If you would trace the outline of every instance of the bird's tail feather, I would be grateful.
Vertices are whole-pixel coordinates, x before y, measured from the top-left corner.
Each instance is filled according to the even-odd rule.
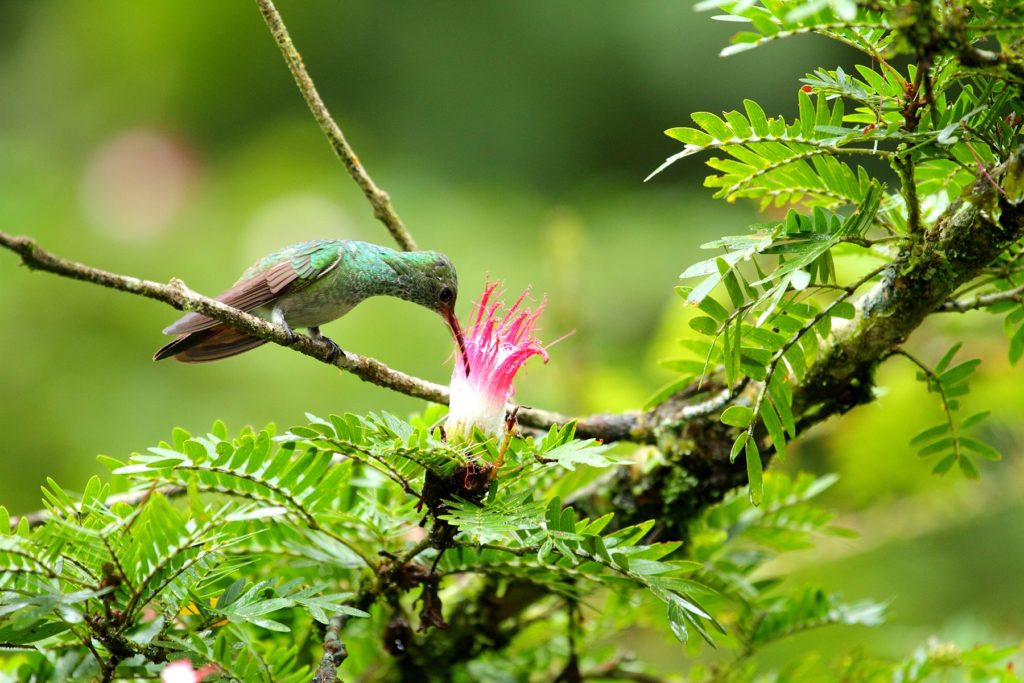
[[[154,353],[154,360],[161,360],[172,356],[180,362],[191,363],[199,363],[213,361],[239,354],[265,344],[265,340],[250,336],[232,327],[226,325],[181,335]]]

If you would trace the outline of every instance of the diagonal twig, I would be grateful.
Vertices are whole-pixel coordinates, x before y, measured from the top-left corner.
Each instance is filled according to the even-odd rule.
[[[330,114],[306,69],[300,54],[294,45],[282,19],[272,0],[257,0],[257,4],[289,68],[314,118],[327,138],[334,152],[360,188],[373,208],[374,216],[383,223],[401,248],[407,251],[416,250],[417,246],[413,238],[395,211],[388,194],[379,188],[366,171],[338,125]]]
[[[177,278],[166,284],[110,272],[58,256],[41,248],[32,238],[16,236],[0,231],[0,245],[20,255],[27,267],[160,301],[180,310],[198,313],[228,324],[248,334],[282,346],[287,346],[300,353],[350,373],[365,381],[412,397],[442,404],[448,404],[449,394],[447,387],[397,371],[375,359],[346,351],[335,359],[329,344],[297,333],[293,344],[284,329],[265,320],[193,291]],[[599,414],[578,418],[577,432],[581,437],[598,438],[607,441],[624,440],[653,441],[653,432],[647,427],[642,413],[628,412],[620,414]],[[555,424],[565,424],[576,418],[545,410],[521,407],[518,413],[519,422],[527,426],[546,429]]]
[[[32,238],[11,235],[0,231],[0,245],[18,253],[28,267],[161,301],[183,311],[196,312],[228,324],[253,336],[287,347],[289,338],[284,328],[191,290],[180,280],[172,279],[169,285],[110,272],[57,256],[41,248]],[[330,345],[300,334],[296,334],[297,340],[289,346],[298,352],[349,372],[366,381],[415,397],[446,404],[449,396],[447,388],[394,370],[375,359],[347,352],[332,361]]]

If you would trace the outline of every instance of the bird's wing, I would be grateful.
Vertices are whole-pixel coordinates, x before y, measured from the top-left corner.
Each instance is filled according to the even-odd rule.
[[[266,343],[263,339],[250,336],[243,332],[228,326],[222,326],[218,328],[204,330],[179,336],[156,352],[153,360],[161,360],[165,358],[172,357],[181,362],[190,363],[208,362],[236,355]]]
[[[265,267],[259,264],[248,270],[232,288],[218,295],[216,299],[230,306],[247,312],[270,304],[283,295],[300,291],[333,270],[340,263],[343,253],[342,242],[318,240],[291,247],[281,261]],[[218,325],[219,321],[197,313],[189,313],[162,331],[166,334],[184,334],[203,330]]]

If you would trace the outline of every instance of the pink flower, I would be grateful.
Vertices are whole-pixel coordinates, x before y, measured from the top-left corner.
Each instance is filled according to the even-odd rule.
[[[543,302],[533,311],[521,306],[529,290],[524,291],[510,308],[501,316],[502,300],[491,301],[500,283],[487,284],[481,297],[475,304],[475,319],[465,339],[465,357],[457,353],[450,385],[450,408],[445,427],[448,437],[453,440],[469,439],[475,426],[488,436],[499,436],[505,434],[505,416],[506,404],[513,392],[513,381],[517,372],[530,357],[540,355],[546,363],[548,359],[546,348],[534,334],[536,323],[545,306]],[[468,361],[469,367],[468,376],[465,365]]]
[[[187,659],[182,659],[166,665],[161,673],[161,679],[162,683],[200,683],[206,676],[210,675],[216,671],[215,665],[207,665],[197,670],[194,669],[191,661]]]

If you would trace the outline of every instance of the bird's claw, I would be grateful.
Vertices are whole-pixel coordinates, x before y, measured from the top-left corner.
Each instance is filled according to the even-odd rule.
[[[320,340],[326,344],[329,348],[328,360],[333,363],[342,358],[345,357],[345,353],[336,342],[329,338],[321,335]]]
[[[329,348],[328,359],[332,364],[341,358],[345,357],[345,352],[331,339],[325,336],[320,332],[319,327],[311,327],[309,329],[312,339],[325,343]]]
[[[295,344],[298,340],[298,336],[290,327],[284,326],[286,337],[284,344],[286,346],[291,346]]]

